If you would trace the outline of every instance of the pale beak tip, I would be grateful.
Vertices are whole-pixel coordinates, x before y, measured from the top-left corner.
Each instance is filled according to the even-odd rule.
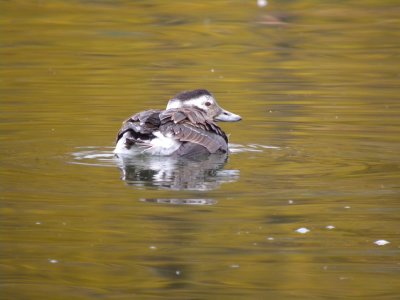
[[[241,116],[225,111],[219,115],[215,118],[216,121],[229,122],[237,122],[241,120],[242,119]]]

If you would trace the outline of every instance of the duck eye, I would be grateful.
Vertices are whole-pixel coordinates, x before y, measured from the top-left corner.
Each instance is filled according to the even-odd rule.
[[[211,105],[211,102],[206,102],[205,104],[207,107]]]

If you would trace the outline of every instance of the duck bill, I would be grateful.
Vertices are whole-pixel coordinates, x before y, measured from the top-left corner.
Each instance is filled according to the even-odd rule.
[[[241,118],[240,116],[225,110],[221,110],[223,111],[213,119],[216,121],[229,122],[236,122],[241,120]]]

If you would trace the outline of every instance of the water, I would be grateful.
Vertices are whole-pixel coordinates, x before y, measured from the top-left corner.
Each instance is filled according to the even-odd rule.
[[[397,1],[269,1],[259,7],[256,1],[204,1],[197,3],[178,1],[74,1],[30,2],[10,1],[1,3],[0,122],[0,184],[1,214],[0,293],[8,299],[397,299],[400,292],[399,159],[400,144],[399,63],[399,11]],[[241,123],[220,124],[229,135],[232,153],[228,156],[194,160],[147,158],[120,161],[112,156],[114,137],[122,121],[137,111],[150,108],[163,108],[170,97],[179,91],[207,87],[223,107],[244,117]]]

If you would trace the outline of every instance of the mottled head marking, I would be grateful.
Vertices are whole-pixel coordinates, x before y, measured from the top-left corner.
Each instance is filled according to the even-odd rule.
[[[190,91],[186,91],[179,93],[173,97],[175,98],[173,99],[178,99],[182,101],[198,98],[204,95],[211,96],[213,95],[208,91],[204,89],[195,89],[197,90]]]
[[[190,108],[202,110],[207,116],[209,120],[218,121],[225,121],[232,122],[239,121],[241,117],[223,109],[219,106],[213,95],[208,91],[204,89],[198,89],[191,91],[185,91],[180,93],[176,95],[169,101],[167,106],[167,110],[171,109]]]

